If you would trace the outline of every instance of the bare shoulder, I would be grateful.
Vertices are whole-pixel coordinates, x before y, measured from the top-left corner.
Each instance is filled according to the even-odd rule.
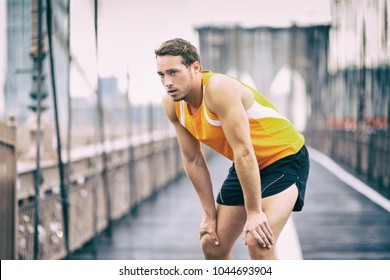
[[[162,103],[164,111],[168,118],[172,123],[178,122],[178,120],[176,114],[175,103],[170,99],[168,95],[164,95],[162,98]]]
[[[239,104],[246,100],[249,95],[249,90],[245,87],[237,80],[222,74],[216,74],[210,78],[206,87],[205,92],[205,98],[206,104],[209,110],[214,113],[217,111],[217,107],[225,105],[226,106]]]
[[[241,84],[236,80],[226,75],[220,74],[216,74],[211,77],[210,77],[208,81],[207,88],[212,89],[210,90],[221,89],[226,88],[227,89],[231,87],[232,86],[240,86]]]

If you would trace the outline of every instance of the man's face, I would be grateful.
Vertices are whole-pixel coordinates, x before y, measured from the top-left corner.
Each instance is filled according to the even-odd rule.
[[[173,101],[178,101],[182,100],[190,94],[192,90],[194,82],[193,75],[193,71],[192,66],[187,68],[183,63],[183,60],[181,56],[163,55],[165,56],[158,56],[156,61],[157,63],[157,72],[166,91]]]

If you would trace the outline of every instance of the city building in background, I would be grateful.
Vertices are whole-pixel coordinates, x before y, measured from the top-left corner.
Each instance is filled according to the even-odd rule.
[[[33,85],[34,62],[33,57],[37,47],[37,27],[33,24],[37,22],[37,0],[17,0],[13,1],[7,0],[7,61],[5,85],[5,116],[14,116],[17,122],[21,123],[25,123],[33,113],[28,107],[32,102],[30,95]],[[58,95],[60,100],[61,108],[60,112],[62,123],[66,124],[67,112],[68,70],[69,66],[67,40],[68,42],[67,23],[68,19],[67,10],[67,0],[55,0],[53,3],[53,47],[55,50],[55,70]],[[48,44],[46,34],[43,49],[45,55],[43,72],[44,78],[44,86],[49,94],[45,103],[48,108],[48,119],[53,114],[49,71]],[[43,28],[43,32],[47,34],[45,14]]]

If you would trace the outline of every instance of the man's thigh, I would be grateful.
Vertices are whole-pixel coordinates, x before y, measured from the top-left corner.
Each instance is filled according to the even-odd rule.
[[[267,215],[267,219],[273,233],[273,239],[276,244],[282,230],[291,214],[293,208],[298,194],[298,190],[295,184],[283,191],[279,193],[262,199],[262,208],[263,212]],[[254,237],[248,234],[247,237],[248,250],[252,259],[275,259],[275,246],[271,246],[270,250],[269,248],[264,248],[258,243]]]
[[[235,242],[242,232],[244,225],[246,221],[246,214],[244,206],[229,206],[217,204],[217,234],[220,241],[219,246],[215,246],[217,250],[221,250],[226,252],[230,252]],[[210,243],[213,243],[210,237]]]
[[[280,233],[287,221],[291,214],[298,195],[298,191],[297,187],[294,183],[292,186],[283,191],[279,193],[262,199],[262,208],[266,215],[274,235],[274,237],[278,238]]]

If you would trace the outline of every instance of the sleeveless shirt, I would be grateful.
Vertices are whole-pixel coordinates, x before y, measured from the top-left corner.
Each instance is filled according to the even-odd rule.
[[[260,170],[284,157],[297,153],[304,146],[304,138],[302,134],[297,131],[291,122],[287,119],[259,92],[242,82],[237,81],[250,90],[254,96],[254,102],[252,106],[245,111],[250,125],[250,136]],[[196,139],[223,155],[234,162],[234,157],[233,152],[225,136],[220,122],[217,116],[209,111],[206,106],[203,98],[201,105],[197,112],[193,115],[189,114],[188,105],[184,100],[175,103],[176,114],[179,121]],[[204,92],[210,78],[217,73],[209,71],[202,71],[202,84],[204,88]]]

